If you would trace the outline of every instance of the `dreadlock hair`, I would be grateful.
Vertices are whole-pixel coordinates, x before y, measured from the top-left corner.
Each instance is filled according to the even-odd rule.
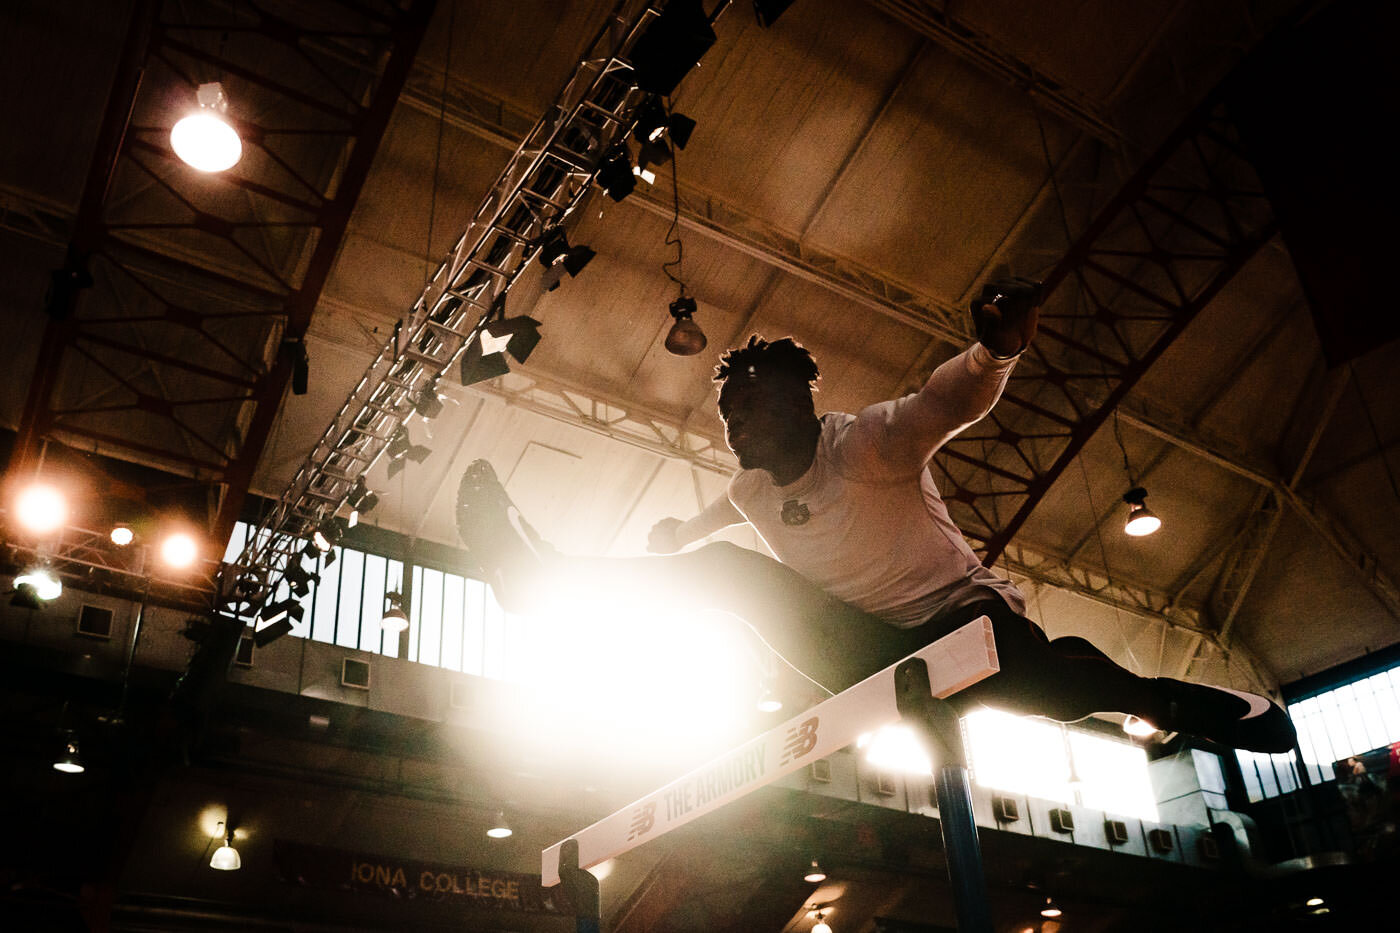
[[[714,381],[722,383],[735,376],[752,377],[771,374],[789,378],[814,390],[819,373],[815,360],[807,349],[788,336],[771,342],[757,335],[752,335],[743,347],[730,349],[723,354],[715,372]]]

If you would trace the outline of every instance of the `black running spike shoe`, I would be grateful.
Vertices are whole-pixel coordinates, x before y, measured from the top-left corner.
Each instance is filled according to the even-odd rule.
[[[1264,696],[1228,688],[1206,686],[1158,677],[1155,681],[1169,699],[1170,711],[1157,726],[1163,730],[1184,732],[1238,749],[1262,753],[1287,753],[1296,744],[1296,730],[1286,712]]]
[[[458,491],[455,517],[460,536],[479,577],[489,584],[502,606],[511,611],[526,612],[533,601],[528,596],[537,589],[543,567],[541,550],[548,547],[524,518],[509,497],[488,461],[483,459],[472,462],[461,478]]]

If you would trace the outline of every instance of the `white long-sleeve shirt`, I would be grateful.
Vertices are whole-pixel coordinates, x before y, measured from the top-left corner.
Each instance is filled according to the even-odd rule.
[[[789,485],[777,486],[766,470],[742,470],[732,477],[727,493],[677,530],[681,542],[695,541],[729,525],[748,521],[779,560],[840,599],[900,627],[909,627],[995,591],[1019,612],[1026,611],[1022,594],[1010,583],[983,567],[949,516],[927,465],[932,455],[947,440],[987,414],[1000,395],[1015,360],[995,361],[981,344],[977,344],[937,368],[920,392],[864,408],[859,414],[827,413],[821,417],[821,433],[813,463],[803,476]]]

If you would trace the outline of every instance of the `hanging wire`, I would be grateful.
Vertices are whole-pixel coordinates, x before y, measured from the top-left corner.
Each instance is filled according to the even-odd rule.
[[[445,121],[445,114],[449,77],[451,69],[453,40],[455,33],[455,17],[457,4],[454,0],[449,5],[449,20],[446,35],[446,48],[439,108],[439,118],[436,135],[427,235],[427,246],[425,254],[425,291],[431,279],[433,269],[432,258],[432,241],[435,222],[435,214]]]
[[[678,173],[679,147],[672,145],[671,169],[673,204],[673,217],[665,239],[666,247],[675,246],[676,250],[675,259],[663,263],[662,269],[668,278],[679,286],[681,298],[686,295],[686,285],[683,279],[683,245],[679,231],[680,207],[678,189]],[[666,114],[669,123],[671,112],[669,96],[666,102]],[[674,266],[675,274],[671,271]]]
[[[1123,459],[1123,467],[1129,481],[1130,488],[1138,486],[1137,485],[1122,436],[1117,406],[1115,406],[1111,413],[1113,433]]]
[[[1133,651],[1125,630],[1120,609],[1115,601],[1111,601],[1117,630],[1123,641],[1125,650],[1134,667],[1134,672],[1140,675],[1145,669]],[[1104,576],[1111,587],[1114,581],[1110,569],[1100,524],[1095,518],[1094,527],[1095,535],[1099,547]],[[1075,458],[1079,465],[1086,496],[1089,502],[1091,512],[1094,516],[1098,515],[1084,459],[1082,454]]]

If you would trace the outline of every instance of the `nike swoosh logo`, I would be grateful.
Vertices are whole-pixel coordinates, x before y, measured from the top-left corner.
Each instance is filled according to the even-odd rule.
[[[1273,706],[1272,702],[1264,696],[1223,687],[1214,687],[1214,688],[1231,694],[1245,701],[1250,704],[1250,710],[1245,716],[1241,717],[1242,720],[1258,717],[1268,712]]]

